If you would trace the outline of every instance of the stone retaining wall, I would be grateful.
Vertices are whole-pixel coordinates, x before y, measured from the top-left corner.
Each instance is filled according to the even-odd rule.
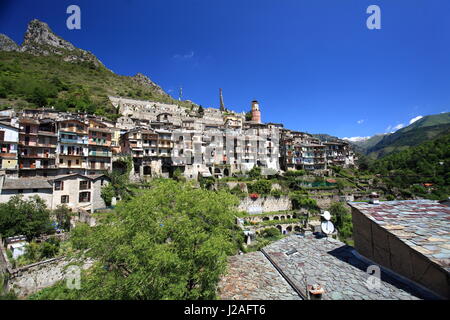
[[[76,264],[77,260],[64,257],[59,257],[28,265],[11,271],[8,282],[8,289],[14,292],[19,297],[24,297],[34,293],[40,290],[53,285],[60,281],[65,279],[66,275],[67,267],[72,264]],[[84,260],[81,266],[81,269],[87,269],[91,267],[94,262],[91,260]]]
[[[238,207],[238,210],[248,212],[253,210],[251,209],[256,207],[261,208],[262,213],[267,212],[285,211],[292,210],[292,205],[291,201],[288,196],[281,196],[280,198],[276,198],[271,196],[267,197],[263,197],[253,200],[249,197],[242,200],[241,201]]]

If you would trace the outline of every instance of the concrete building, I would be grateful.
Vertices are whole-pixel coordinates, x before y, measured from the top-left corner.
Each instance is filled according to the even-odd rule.
[[[58,172],[61,174],[65,173],[66,174],[76,172],[84,175],[88,168],[89,142],[88,125],[82,121],[77,119],[59,120],[59,128],[58,135],[59,133],[58,150]]]
[[[301,169],[312,171],[322,171],[327,169],[327,165],[334,164],[346,166],[352,162],[348,146],[341,143],[325,144],[308,134],[284,129],[282,124],[261,123],[261,112],[257,101],[252,102],[252,121],[245,121],[245,113],[238,113],[225,109],[204,108],[202,113],[194,103],[191,108],[183,108],[177,105],[148,101],[110,97],[110,101],[122,115],[116,122],[109,121],[97,116],[79,113],[58,112],[52,109],[25,110],[15,115],[11,114],[20,124],[18,152],[18,176],[23,177],[51,177],[76,173],[84,175],[96,175],[112,170],[114,162],[123,156],[131,155],[133,159],[133,171],[131,177],[135,180],[146,179],[150,177],[169,177],[177,170],[182,172],[186,178],[196,179],[200,176],[226,177],[238,173],[244,173],[256,166],[261,167],[264,175],[276,174],[282,170]],[[10,158],[4,163],[14,168],[14,159]],[[10,144],[10,149],[5,145],[4,150],[13,150],[15,144]],[[12,176],[13,172],[9,169],[8,176]],[[13,153],[7,153],[9,157],[14,156]]]
[[[18,153],[19,131],[18,127],[15,123],[11,123],[11,119],[7,119],[10,121],[0,121],[0,170],[8,175],[17,175],[18,169]]]
[[[51,119],[42,119],[38,120],[31,118],[20,118],[19,155],[19,177],[26,177],[43,176],[41,177],[51,176],[56,174],[56,167],[55,163],[56,157],[57,138],[56,125],[55,121]]]
[[[286,129],[282,129],[280,143],[280,165],[283,170],[303,170],[321,172],[328,169],[332,165],[346,167],[350,167],[354,166],[355,162],[354,154],[347,141],[340,140],[329,142],[322,142],[318,139],[307,133],[294,131]]]
[[[421,285],[446,299],[450,299],[450,208],[446,205],[430,200],[408,200],[404,201],[388,201],[377,204],[349,202],[352,208],[353,232],[355,247],[360,254],[373,261]]]
[[[105,208],[106,206],[101,196],[101,188],[109,182],[109,178],[104,175],[82,175],[74,172],[74,174],[54,176],[55,177],[32,177],[25,179],[20,178],[18,179],[4,177],[4,175],[0,176],[0,202],[7,202],[12,197],[16,195],[23,195],[26,199],[37,195],[44,200],[49,209],[56,209],[58,205],[64,204],[75,211],[82,209],[87,212],[93,212],[96,210]]]

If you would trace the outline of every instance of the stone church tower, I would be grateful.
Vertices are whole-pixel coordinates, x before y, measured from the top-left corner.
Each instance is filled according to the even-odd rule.
[[[259,123],[261,123],[261,114],[259,109],[259,105],[258,101],[255,100],[253,101],[252,102],[251,112],[252,116],[252,121]]]

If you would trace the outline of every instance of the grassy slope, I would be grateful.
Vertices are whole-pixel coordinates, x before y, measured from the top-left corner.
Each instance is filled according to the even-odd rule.
[[[152,88],[138,83],[130,77],[117,75],[103,66],[95,67],[92,63],[86,62],[81,63],[65,62],[58,56],[35,56],[27,53],[11,52],[0,52],[0,90],[3,90],[3,96],[0,100],[1,109],[12,107],[19,109],[37,107],[36,103],[31,102],[28,97],[34,88],[50,82],[56,78],[63,83],[65,89],[58,89],[57,96],[48,100],[48,105],[56,105],[74,96],[80,95],[80,91],[85,93],[92,102],[96,114],[113,117],[115,111],[107,98],[108,94],[138,99],[172,103],[177,103],[184,107],[190,107],[191,103],[184,101],[180,102],[170,97],[159,94]],[[75,106],[71,106],[67,111],[81,111]]]
[[[447,132],[450,128],[450,113],[440,114],[427,116],[400,130],[399,130],[392,134],[383,136],[378,143],[367,148],[367,154],[372,158],[380,158],[390,154],[405,150],[412,146],[416,146],[422,143],[433,139]]]

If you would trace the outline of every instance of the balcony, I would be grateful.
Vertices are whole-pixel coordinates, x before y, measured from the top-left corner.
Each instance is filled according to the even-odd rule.
[[[96,165],[98,164],[94,165],[90,164],[88,167],[88,169],[93,170],[109,170],[110,166],[109,164],[105,165],[106,164]]]
[[[77,139],[71,139],[61,138],[60,141],[61,143],[76,144],[88,144],[88,141],[87,140]]]
[[[89,145],[105,146],[109,146],[111,145],[111,141],[109,140],[105,140],[101,141],[97,140],[89,139]]]
[[[99,151],[90,151],[89,154],[89,156],[102,157],[111,157],[112,155],[112,153],[111,152]]]
[[[59,154],[60,156],[75,157],[85,157],[88,155],[84,153],[70,153],[64,152]]]
[[[23,170],[27,170],[44,169],[55,169],[58,167],[55,165],[45,165],[29,164],[25,164],[21,163],[19,166],[20,169]]]
[[[60,133],[69,133],[82,134],[87,135],[88,133],[88,131],[86,130],[82,130],[71,127],[67,127],[69,128],[62,128],[60,129]]]
[[[0,158],[17,158],[17,153],[0,153]]]
[[[28,159],[42,158],[45,159],[54,159],[56,157],[55,154],[51,154],[47,153],[48,154],[34,154],[20,155],[21,158]]]
[[[48,136],[52,136],[56,137],[57,134],[55,132],[40,130],[38,131],[38,135]]]

